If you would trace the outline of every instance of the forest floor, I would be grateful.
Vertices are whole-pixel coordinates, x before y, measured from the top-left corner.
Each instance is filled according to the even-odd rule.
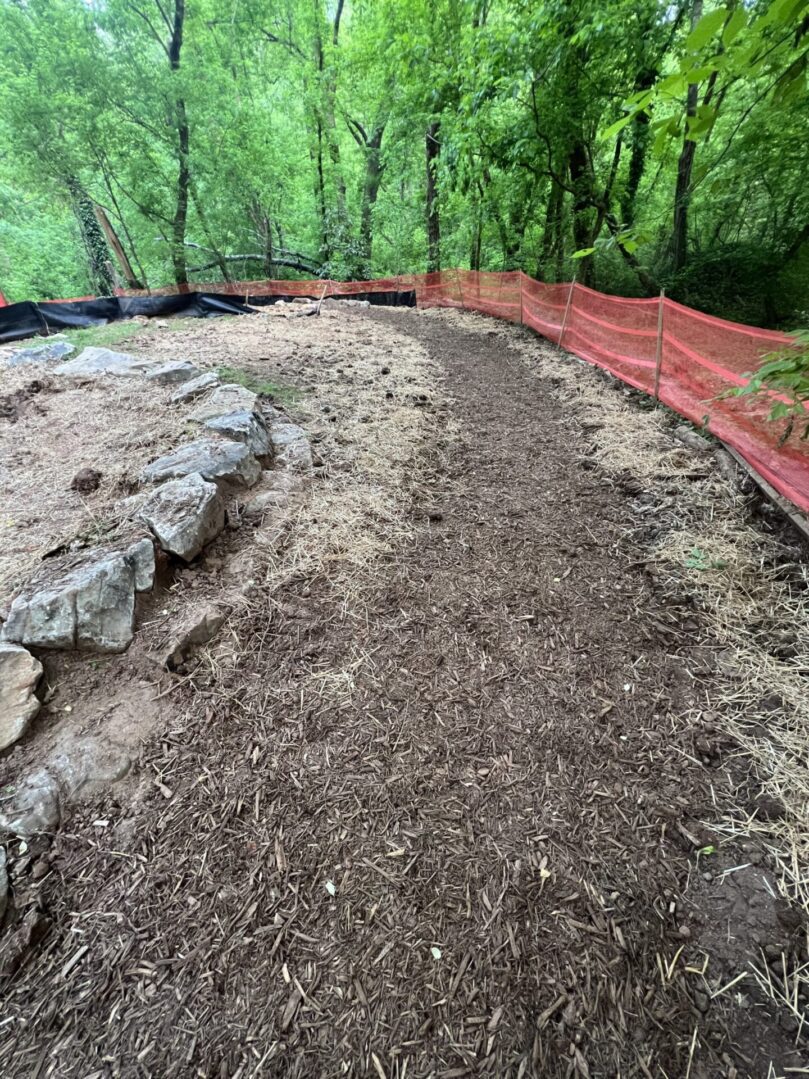
[[[238,368],[283,387],[290,412],[310,433],[322,463],[293,518],[251,567],[256,588],[191,673],[164,676],[140,752],[135,793],[110,789],[77,806],[39,862],[45,869],[12,884],[49,917],[50,932],[3,983],[0,1058],[8,1077],[421,1076],[776,1077],[806,1069],[805,782],[806,626],[800,622],[806,552],[778,519],[672,434],[676,419],[526,331],[460,312],[330,308],[318,319],[224,318],[118,346]],[[252,538],[246,523],[179,579],[174,598],[242,553]],[[104,659],[93,688],[100,695],[138,656]]]

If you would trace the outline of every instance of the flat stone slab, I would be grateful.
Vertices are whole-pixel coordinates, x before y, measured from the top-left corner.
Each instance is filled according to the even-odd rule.
[[[213,372],[206,372],[180,385],[170,398],[171,404],[180,404],[193,400],[220,385],[218,375]]]
[[[233,383],[221,385],[195,407],[188,419],[199,421],[239,411],[250,411],[260,413],[260,404],[258,395],[238,384]]]
[[[0,640],[0,749],[4,749],[18,740],[26,731],[31,721],[39,711],[40,703],[35,694],[35,690],[43,671],[42,664],[23,647],[12,642]]]
[[[143,483],[158,483],[198,473],[205,479],[249,487],[255,485],[261,474],[261,467],[255,457],[243,443],[210,438],[195,441],[159,458],[146,467],[140,475]]]
[[[75,351],[75,346],[68,341],[59,341],[23,349],[14,352],[6,361],[6,366],[15,367],[19,366],[49,364],[63,361]]]
[[[263,416],[253,411],[244,410],[213,417],[204,421],[204,427],[230,440],[241,442],[258,458],[267,458],[273,455],[273,447],[268,428]]]
[[[270,429],[270,435],[273,446],[276,464],[299,472],[311,472],[313,467],[313,460],[311,446],[303,429],[298,425],[288,422],[273,423]]]
[[[112,351],[106,348],[90,346],[84,349],[76,358],[60,364],[53,369],[54,374],[77,377],[97,377],[108,375],[123,377],[132,377],[144,375],[162,365],[155,360]]]
[[[146,374],[146,378],[151,382],[161,385],[173,385],[185,383],[200,375],[200,370],[190,361],[184,360],[166,362],[155,367]]]
[[[155,573],[153,540],[145,538],[121,547],[90,550],[78,558],[47,563],[12,602],[8,618],[3,628],[3,637],[9,641],[42,648],[89,650],[114,653],[124,651],[133,638],[135,593],[152,587]]]
[[[195,472],[166,482],[144,498],[136,497],[133,517],[148,527],[162,549],[188,562],[192,559],[223,530],[225,523],[224,502],[215,483],[206,481],[200,473]]]

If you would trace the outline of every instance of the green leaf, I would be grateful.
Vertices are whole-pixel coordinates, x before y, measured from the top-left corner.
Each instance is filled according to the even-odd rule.
[[[697,84],[708,78],[713,72],[713,67],[702,66],[690,69],[686,74],[685,79],[689,85]]]
[[[634,118],[635,114],[634,112],[623,117],[602,131],[599,136],[601,140],[607,140],[620,132]]]
[[[773,100],[777,103],[786,103],[800,96],[804,89],[806,84],[807,55],[803,54],[788,67],[778,80],[773,93]]]
[[[593,253],[597,249],[594,247],[587,248],[581,249],[573,253],[572,258],[575,259],[581,259],[587,257]]]
[[[690,52],[696,52],[703,48],[724,24],[727,16],[726,8],[719,8],[704,15],[690,33],[686,41],[686,49]]]
[[[747,16],[745,10],[741,7],[735,9],[727,23],[723,32],[722,39],[723,44],[726,48],[732,43],[747,23]]]
[[[658,91],[665,93],[670,94],[675,96],[684,92],[686,88],[686,79],[683,73],[673,73],[661,81],[658,85]]]

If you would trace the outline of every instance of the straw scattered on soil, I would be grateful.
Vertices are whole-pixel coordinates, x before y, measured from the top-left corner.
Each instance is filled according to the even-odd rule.
[[[346,311],[333,314],[318,319],[247,318],[183,329],[155,348],[241,369],[300,392],[290,410],[312,433],[323,464],[295,518],[269,540],[243,526],[177,587],[248,551],[255,587],[198,666],[164,697],[160,728],[142,749],[139,798],[132,804],[111,794],[78,810],[43,858],[48,872],[31,883],[21,869],[14,885],[48,921],[49,933],[6,985],[0,1052],[10,1076],[378,1076],[656,1076],[740,1079],[802,1066],[795,964],[801,931],[769,897],[771,855],[744,836],[723,836],[724,821],[738,829],[738,746],[725,727],[725,643],[708,602],[694,602],[701,576],[663,547],[708,509],[689,507],[695,484],[710,484],[739,513],[735,497],[669,437],[663,420],[605,388],[600,376],[514,328],[451,312]],[[780,978],[771,950],[783,950],[791,1008],[774,1006]],[[757,977],[748,964],[754,934],[766,957]],[[704,563],[709,515],[697,532]]]

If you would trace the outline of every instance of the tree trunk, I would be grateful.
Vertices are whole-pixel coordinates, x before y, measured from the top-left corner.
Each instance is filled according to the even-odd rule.
[[[434,121],[428,126],[426,134],[426,162],[427,184],[426,202],[428,255],[427,262],[427,272],[441,270],[440,242],[440,221],[438,199],[437,164],[440,152],[440,122]]]
[[[671,266],[675,273],[682,270],[686,265],[688,254],[688,218],[691,176],[696,150],[696,141],[685,139],[678,162],[674,204],[673,227],[671,246]],[[698,84],[694,83],[688,85],[686,101],[686,113],[689,118],[695,115],[698,102]],[[691,28],[695,27],[702,15],[702,0],[694,0],[691,15]]]
[[[562,208],[563,191],[561,187],[555,180],[551,179],[551,183],[546,210],[541,249],[536,274],[538,280],[547,281],[548,277],[555,243],[557,221],[561,214]]]
[[[189,157],[190,136],[186,108],[183,98],[178,96],[175,103],[175,119],[177,130],[178,171],[176,205],[172,225],[172,257],[176,285],[186,285],[188,281],[186,255],[184,244],[187,224],[190,176]],[[185,0],[175,0],[172,33],[168,48],[168,54],[171,72],[179,72],[185,10]]]
[[[592,234],[589,218],[592,205],[592,194],[588,159],[585,144],[577,139],[570,153],[568,162],[571,184],[575,192],[573,210],[573,233],[574,247],[576,251],[584,249],[592,245]],[[588,256],[581,260],[579,268],[580,283],[589,287],[594,287],[594,265],[592,257]]]
[[[72,198],[74,210],[79,223],[82,238],[87,255],[91,284],[95,293],[107,296],[114,294],[115,285],[110,268],[110,252],[95,213],[94,204],[77,180],[73,177],[69,177],[66,182]]]
[[[384,171],[381,158],[381,148],[384,131],[384,123],[375,129],[365,144],[365,174],[362,198],[360,232],[360,263],[363,277],[370,277],[372,264],[373,230],[373,213]]]

